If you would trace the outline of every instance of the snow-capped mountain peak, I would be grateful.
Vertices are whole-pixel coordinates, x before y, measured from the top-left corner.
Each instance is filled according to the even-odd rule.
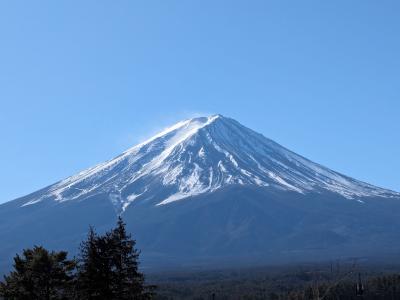
[[[394,197],[400,194],[364,183],[340,174],[306,159],[238,123],[234,120],[220,115],[213,115],[206,117],[194,118],[177,123],[142,143],[135,146],[113,159],[81,172],[46,188],[40,195],[34,194],[22,206],[31,205],[43,201],[58,201],[87,200],[96,195],[104,195],[113,203],[117,211],[124,211],[133,203],[155,205],[164,205],[196,195],[213,192],[231,185],[251,185],[263,188],[277,189],[299,193],[330,191],[351,199],[362,197]]]

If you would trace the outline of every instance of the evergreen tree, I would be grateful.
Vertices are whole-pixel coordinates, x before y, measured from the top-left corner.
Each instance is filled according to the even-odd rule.
[[[138,271],[138,265],[139,251],[135,247],[136,243],[126,231],[124,222],[121,217],[119,217],[116,228],[110,233],[110,237],[112,245],[112,252],[113,280],[113,287],[115,298],[123,300],[128,299],[145,299],[150,297],[150,288],[144,285],[144,275]]]
[[[144,275],[138,271],[138,264],[139,252],[135,247],[135,242],[126,231],[124,222],[119,218],[116,228],[100,236],[96,235],[92,227],[90,228],[87,240],[81,244],[81,248],[80,263],[78,268],[77,285],[77,292],[79,299],[88,300],[105,299],[109,300],[140,299],[151,299],[153,287],[148,287],[144,285]]]
[[[106,299],[111,299],[112,294],[111,285],[111,263],[110,258],[108,241],[107,237],[97,236],[93,228],[90,227],[87,239],[81,244],[77,280],[77,292],[79,299],[85,300]]]
[[[7,300],[39,300],[62,299],[69,299],[73,278],[73,271],[76,265],[74,261],[67,259],[67,252],[63,251],[59,252],[50,252],[42,247],[36,246],[32,249],[24,249],[21,257],[18,253],[14,259],[14,270],[8,275],[4,277],[4,282],[0,283],[0,296]]]

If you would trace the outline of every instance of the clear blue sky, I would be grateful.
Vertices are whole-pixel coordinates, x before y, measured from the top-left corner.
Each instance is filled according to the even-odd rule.
[[[16,1],[0,2],[0,203],[19,197],[114,156],[160,129],[178,120],[200,114],[220,113],[231,117],[300,154],[336,170],[371,183],[400,191],[400,1],[356,1],[314,1],[199,1]]]

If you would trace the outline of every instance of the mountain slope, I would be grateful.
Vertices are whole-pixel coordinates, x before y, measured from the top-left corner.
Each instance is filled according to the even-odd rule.
[[[4,257],[3,264],[16,252],[35,243],[41,243],[53,248],[64,248],[74,251],[91,223],[101,231],[111,227],[118,213],[123,215],[144,253],[145,264],[155,266],[187,263],[196,264],[237,260],[276,261],[323,259],[330,257],[390,255],[400,250],[399,232],[400,194],[364,183],[333,171],[296,154],[233,120],[219,115],[181,121],[117,157],[22,198],[0,205],[0,239],[4,245],[0,249],[0,257]]]

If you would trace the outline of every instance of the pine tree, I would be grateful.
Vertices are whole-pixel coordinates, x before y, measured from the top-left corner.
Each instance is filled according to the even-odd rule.
[[[138,271],[138,260],[140,252],[135,247],[136,243],[126,231],[124,222],[121,217],[119,217],[116,228],[111,232],[110,236],[113,250],[112,251],[112,263],[114,270],[113,287],[115,299],[145,299],[149,298],[151,294],[149,288],[144,285],[144,275]]]
[[[93,228],[90,227],[87,240],[81,243],[81,252],[79,260],[77,283],[77,292],[79,299],[85,300],[106,299],[111,299],[112,295],[111,284],[111,268],[108,250],[109,247],[106,238],[97,236]]]
[[[57,299],[67,299],[70,293],[73,280],[73,271],[76,265],[75,261],[71,260],[67,260],[67,252],[63,251],[59,252],[50,252],[44,248],[36,245],[33,249],[24,249],[22,256],[18,255],[14,258],[14,270],[8,275],[4,277],[4,282],[0,283],[0,295],[6,299],[42,300]]]
[[[153,287],[148,287],[144,285],[144,275],[138,271],[138,264],[139,252],[135,247],[135,242],[126,231],[124,222],[119,218],[116,228],[100,236],[96,235],[92,227],[90,228],[87,240],[81,244],[81,251],[79,268],[77,279],[77,292],[79,299],[86,300],[90,300],[105,299],[109,300],[140,299],[149,299],[152,295]]]

